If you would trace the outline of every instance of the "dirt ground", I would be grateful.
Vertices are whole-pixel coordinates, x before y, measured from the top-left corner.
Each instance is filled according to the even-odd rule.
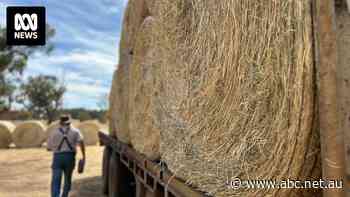
[[[44,148],[28,149],[18,149],[12,148],[7,150],[0,150],[0,197],[46,197],[50,196],[51,164],[52,153],[47,152]],[[104,197],[101,193],[101,165],[102,161],[103,147],[95,146],[91,146],[87,148],[87,161],[84,174],[78,174],[75,170],[73,177],[73,186],[71,194],[71,197]],[[77,160],[82,157],[77,154]]]

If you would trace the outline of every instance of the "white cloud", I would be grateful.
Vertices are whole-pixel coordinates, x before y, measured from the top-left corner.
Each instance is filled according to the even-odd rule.
[[[49,57],[42,53],[37,53],[30,57],[27,68],[24,74],[24,78],[41,74],[50,75],[54,75],[65,82],[67,86],[67,92],[64,98],[64,103],[65,107],[78,107],[97,108],[96,104],[99,97],[103,94],[108,94],[112,79],[112,76],[118,62],[118,56],[121,22],[123,10],[127,4],[127,0],[109,0],[91,1],[77,0],[73,1],[69,0],[53,1],[9,0],[5,0],[6,4],[13,5],[18,4],[17,2],[28,5],[42,5],[46,7],[47,15],[47,22],[55,28],[56,34],[52,40],[56,49]],[[6,19],[4,10],[6,6],[1,7],[5,3],[0,3],[0,26]]]
[[[42,53],[36,53],[29,61],[28,69],[34,69],[37,71],[57,73],[57,68],[66,72],[68,72],[72,69],[79,69],[78,72],[86,73],[87,74],[91,74],[90,78],[91,77],[111,75],[112,74],[116,64],[117,64],[116,57],[110,54],[106,54],[99,52],[90,51],[77,49],[77,50],[62,52],[55,53],[49,56]]]
[[[116,64],[114,56],[98,52],[78,50],[71,51],[73,52],[65,51],[57,51],[49,57],[42,53],[37,53],[29,60],[27,69],[25,72],[25,78],[41,74],[57,76],[67,86],[67,92],[64,98],[64,107],[83,106],[79,102],[83,100],[90,103],[89,107],[87,103],[83,107],[97,108],[96,104],[100,96],[109,92],[113,72]]]
[[[6,26],[6,10],[7,4],[2,2],[0,2],[0,26],[2,27]]]
[[[70,92],[74,92],[74,93],[84,97],[83,98],[89,97],[87,98],[97,98],[104,94],[108,93],[110,88],[102,86],[98,84],[88,85],[90,84],[78,83],[69,83],[67,86],[67,90]]]

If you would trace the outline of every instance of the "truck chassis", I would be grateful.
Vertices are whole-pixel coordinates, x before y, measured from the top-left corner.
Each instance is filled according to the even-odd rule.
[[[201,197],[207,196],[195,190],[176,178],[165,166],[148,160],[145,156],[138,153],[128,145],[118,140],[117,138],[109,136],[102,132],[99,132],[100,145],[105,146],[104,152],[102,173],[103,183],[103,193],[108,195],[108,197]]]

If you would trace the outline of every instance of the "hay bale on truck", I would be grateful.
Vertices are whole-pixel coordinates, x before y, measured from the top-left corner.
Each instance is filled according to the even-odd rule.
[[[129,92],[128,88],[129,80],[129,70],[128,65],[119,65],[117,71],[115,71],[110,96],[110,120],[109,120],[111,128],[110,129],[110,134],[113,136],[117,136],[119,140],[125,143],[130,143],[129,128],[129,110],[128,112]]]
[[[15,125],[12,123],[8,121],[0,121],[0,148],[9,148],[9,147],[12,142],[12,137],[11,135],[15,128]]]
[[[116,128],[115,124],[114,120],[115,120],[114,116],[115,112],[114,114],[116,100],[115,97],[116,99],[117,88],[116,90],[117,82],[117,78],[116,76],[118,71],[116,70],[115,69],[113,76],[112,84],[111,89],[109,95],[109,104],[108,115],[108,119],[109,135],[115,137],[116,137],[116,132],[115,134]]]
[[[158,65],[157,58],[157,47],[152,45],[154,39],[157,39],[153,29],[155,22],[153,17],[147,17],[143,23],[137,36],[133,61],[130,68],[129,97],[129,129],[132,146],[139,152],[145,154],[147,158],[154,160],[159,159],[160,155],[159,151],[160,139],[160,131],[156,124],[157,120],[154,120],[158,117],[154,113],[158,103],[155,96],[156,92],[155,88],[156,86],[155,70]]]
[[[119,65],[125,65],[127,66],[131,64],[133,55],[133,52],[135,44],[136,36],[142,23],[147,16],[149,16],[149,12],[147,8],[146,1],[148,0],[129,0],[125,13],[123,20],[123,25],[120,43],[120,54]]]
[[[124,14],[122,33],[120,43],[119,64],[117,70],[114,74],[113,78],[112,87],[110,95],[110,112],[109,116],[110,120],[110,133],[112,136],[116,136],[123,142],[128,144],[130,143],[129,130],[129,123],[128,118],[129,114],[128,110],[129,94],[129,68],[132,62],[134,51],[136,37],[138,32],[141,25],[144,20],[149,14],[145,0],[130,0],[125,11],[125,16]]]
[[[162,0],[159,21],[156,25],[161,62],[159,72],[156,76],[160,82],[158,95],[162,108],[157,109],[161,114],[161,150],[162,158],[168,165],[171,171],[194,187],[216,197],[237,196],[318,196],[320,191],[308,190],[234,189],[227,187],[227,180],[238,177],[242,180],[284,180],[288,179],[299,180],[313,179],[319,180],[321,176],[319,132],[315,122],[317,118],[315,95],[316,78],[314,73],[312,33],[312,23],[310,1],[283,1],[229,0],[225,1],[175,0]]]
[[[349,106],[350,98],[350,62],[350,15],[345,4],[345,1],[338,1],[340,2],[336,7],[337,36],[338,57],[337,74],[337,87],[339,87],[338,96],[340,99],[338,110],[339,108],[340,125],[342,131],[345,135],[345,143],[348,154],[347,155],[348,161],[349,161],[350,151],[350,131],[349,133],[350,125],[349,119],[350,115],[350,104]],[[348,162],[347,165],[347,171],[348,177],[350,174],[350,162]]]
[[[18,124],[12,134],[12,138],[15,145],[19,148],[23,148],[40,147],[45,140],[46,139],[46,135],[45,130],[46,130],[45,126],[42,122],[38,121],[25,121],[25,122]]]
[[[98,142],[98,131],[100,130],[100,126],[98,122],[94,121],[85,121],[81,123],[76,127],[80,130],[80,131],[83,136],[85,144],[88,145],[96,145]]]

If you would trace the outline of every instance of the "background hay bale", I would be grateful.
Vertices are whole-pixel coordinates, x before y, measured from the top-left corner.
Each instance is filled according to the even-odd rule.
[[[26,121],[17,125],[13,133],[12,132],[12,137],[13,141],[16,146],[17,147],[21,148],[40,147],[45,139],[46,139],[45,127],[43,123],[39,121]]]
[[[129,128],[129,114],[128,110],[129,96],[128,83],[129,85],[129,65],[120,65],[114,75],[111,93],[110,94],[110,126],[113,127],[111,132],[113,136],[117,136],[119,140],[125,143],[130,143]]]
[[[12,142],[12,138],[11,135],[15,128],[15,125],[12,123],[8,121],[0,121],[0,148],[9,148],[9,146]]]
[[[278,1],[234,0],[222,1],[178,0],[174,1],[162,0],[160,12],[161,16],[157,27],[162,64],[156,77],[160,80],[159,97],[162,108],[158,109],[162,113],[161,128],[161,148],[162,158],[176,175],[198,189],[217,197],[232,196],[317,196],[316,191],[306,190],[252,190],[228,188],[227,183],[230,178],[275,180],[296,179],[300,180],[311,179],[319,180],[321,175],[319,155],[319,138],[317,128],[313,127],[317,112],[315,110],[315,80],[312,56],[312,27],[309,1]]]
[[[80,123],[77,128],[78,128],[83,136],[84,140],[84,143],[87,145],[95,145],[97,144],[99,140],[98,139],[98,132],[100,129],[99,124],[95,121],[85,121],[81,123]]]
[[[136,37],[136,35],[143,21],[149,14],[149,12],[147,8],[145,0],[129,0],[128,3],[127,8],[126,8],[123,20],[123,25],[120,43],[120,52],[119,65],[128,65],[131,63],[132,59],[132,55],[134,48]]]
[[[137,37],[133,62],[130,68],[129,101],[129,124],[131,143],[136,150],[141,153],[146,155],[150,159],[154,160],[160,157],[159,149],[160,141],[160,132],[158,126],[157,128],[154,112],[158,103],[155,99],[155,83],[157,80],[154,73],[157,66],[157,47],[152,45],[153,40],[156,39],[153,28],[154,24],[154,19],[151,17],[147,17],[144,22],[137,36]]]

